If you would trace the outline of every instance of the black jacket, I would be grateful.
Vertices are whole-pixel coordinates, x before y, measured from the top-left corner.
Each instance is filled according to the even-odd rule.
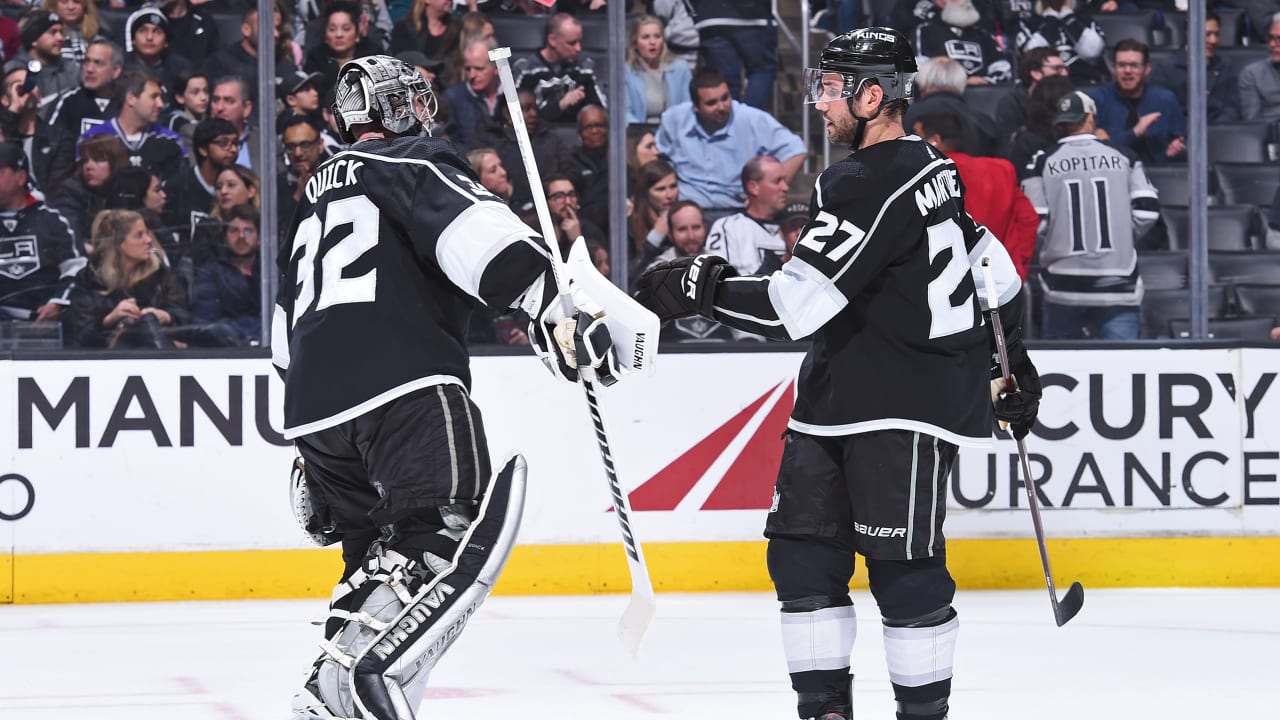
[[[18,142],[23,145],[32,170],[31,174],[38,188],[47,194],[70,176],[74,169],[74,150],[76,138],[67,136],[64,132],[36,116],[33,136],[22,136],[19,131],[19,115],[6,108],[0,108],[0,129],[5,139]]]
[[[70,305],[62,315],[64,345],[68,347],[115,347],[158,348],[173,347],[168,337],[168,330],[188,325],[191,320],[187,287],[178,274],[164,267],[131,288],[108,293],[96,276],[94,267],[91,263],[76,276],[70,295]],[[150,321],[122,322],[106,328],[102,323],[120,301],[129,297],[134,298],[140,309],[155,308],[164,310],[172,316],[172,325],[165,329],[157,329]]]

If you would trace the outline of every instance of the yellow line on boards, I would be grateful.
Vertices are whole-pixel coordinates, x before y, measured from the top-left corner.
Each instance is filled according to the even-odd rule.
[[[27,603],[327,597],[342,564],[337,549],[237,551],[55,554],[0,556],[0,602]],[[1067,538],[1049,542],[1056,583],[1079,581],[1087,587],[1280,587],[1280,537]],[[609,593],[629,591],[629,573],[621,544],[591,545],[528,545],[516,547],[494,592],[508,595]],[[669,592],[762,591],[772,589],[765,565],[764,541],[697,543],[649,543],[643,547],[656,590]],[[961,589],[1032,589],[1044,586],[1035,541],[1028,539],[957,539],[948,542],[948,564]],[[866,575],[860,561],[852,586],[866,588]]]

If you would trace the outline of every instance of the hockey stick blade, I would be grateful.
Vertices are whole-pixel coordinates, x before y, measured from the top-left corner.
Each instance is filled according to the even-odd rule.
[[[1082,586],[1078,581],[1073,583],[1060,601],[1055,601],[1054,607],[1055,619],[1058,627],[1063,626],[1077,615],[1082,608],[1084,600],[1084,591]]]

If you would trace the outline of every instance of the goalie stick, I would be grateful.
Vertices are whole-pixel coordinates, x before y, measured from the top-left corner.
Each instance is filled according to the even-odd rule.
[[[1045,580],[1050,596],[1056,624],[1060,627],[1067,623],[1081,610],[1084,599],[1083,588],[1079,582],[1073,582],[1062,599],[1058,599],[1050,567],[1043,524],[1024,440],[1016,439],[1017,448],[1021,464],[1022,474]],[[999,364],[1006,388],[1017,388],[1011,373],[1002,325],[999,315],[999,304],[989,257],[983,256],[980,261],[989,313],[996,344]]]
[[[617,632],[625,647],[634,655],[638,655],[641,642],[656,610],[654,593],[641,546],[635,538],[631,525],[631,509],[628,497],[617,476],[604,419],[595,390],[595,383],[580,374],[580,380],[591,416],[602,461],[608,481],[613,507],[617,516],[628,561],[632,587],[631,598],[619,621]],[[567,315],[572,316],[573,310],[565,269],[534,156],[531,142],[519,102],[518,93],[510,67],[511,48],[502,47],[489,51],[489,57],[498,67],[502,89],[525,167],[542,233],[551,251],[553,276],[561,302]]]

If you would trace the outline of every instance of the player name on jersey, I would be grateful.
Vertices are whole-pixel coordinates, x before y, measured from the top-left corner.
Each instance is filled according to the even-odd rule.
[[[957,171],[953,169],[942,169],[915,191],[915,199],[917,208],[922,216],[928,216],[933,210],[946,201],[960,196],[959,184]]]
[[[315,203],[320,195],[329,190],[340,188],[355,184],[357,180],[355,172],[364,165],[363,161],[341,158],[329,165],[322,167],[319,173],[309,180],[305,188],[305,192],[310,202]]]
[[[1123,169],[1124,164],[1120,155],[1108,154],[1110,155],[1082,155],[1047,159],[1045,165],[1045,173],[1054,175],[1075,172],[1097,170],[1119,170]]]

